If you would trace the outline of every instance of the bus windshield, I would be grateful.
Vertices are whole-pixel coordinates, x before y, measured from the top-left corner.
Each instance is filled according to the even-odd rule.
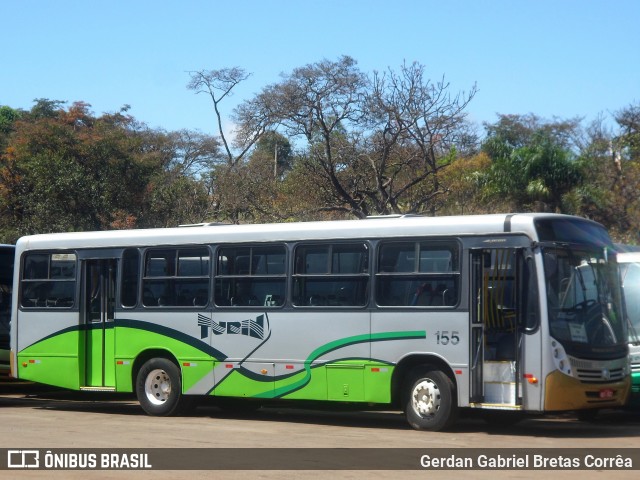
[[[553,337],[562,342],[570,350],[590,351],[603,353],[615,346],[626,345],[627,339],[627,331],[622,308],[620,283],[614,255],[608,256],[606,247],[580,247],[564,245],[543,248],[550,330]]]
[[[629,334],[629,342],[634,345],[640,345],[640,263],[634,262],[619,263],[622,278],[625,301],[628,318]]]

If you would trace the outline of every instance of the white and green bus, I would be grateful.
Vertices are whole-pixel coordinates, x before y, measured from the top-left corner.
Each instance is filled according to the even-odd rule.
[[[612,407],[624,404],[630,388],[627,335],[618,272],[612,242],[602,225],[580,218],[546,213],[427,218],[414,216],[347,221],[246,225],[210,225],[162,229],[35,235],[17,241],[11,345],[12,376],[75,390],[135,392],[143,410],[152,415],[176,415],[197,397],[210,396],[230,406],[308,400],[402,409],[413,428],[438,431],[452,424],[461,408],[474,408],[494,412],[554,412]]]

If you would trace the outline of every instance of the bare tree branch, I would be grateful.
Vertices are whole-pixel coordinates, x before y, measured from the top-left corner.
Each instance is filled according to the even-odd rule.
[[[242,157],[246,152],[246,150],[239,155],[234,155],[224,132],[220,104],[226,97],[232,95],[232,90],[240,83],[248,78],[252,74],[246,73],[244,69],[237,67],[215,70],[205,70],[189,72],[191,79],[187,86],[188,89],[193,90],[197,93],[205,93],[209,95],[213,103],[218,125],[218,131],[226,152],[229,165],[235,165]]]

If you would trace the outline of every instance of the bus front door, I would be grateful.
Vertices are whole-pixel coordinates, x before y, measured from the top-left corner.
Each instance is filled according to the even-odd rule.
[[[518,408],[522,404],[520,379],[521,363],[523,356],[521,350],[522,346],[519,322],[523,291],[523,250],[520,248],[479,249],[472,253],[472,284],[473,299],[471,331],[471,402],[491,408]]]
[[[115,291],[117,264],[116,259],[88,259],[83,261],[83,290],[82,294],[83,304],[82,308],[85,337],[84,348],[84,383],[81,379],[84,389],[101,388],[115,388],[114,341],[114,331],[113,326],[115,306]]]

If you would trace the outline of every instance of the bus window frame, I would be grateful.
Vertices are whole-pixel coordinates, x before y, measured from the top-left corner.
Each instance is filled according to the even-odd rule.
[[[323,309],[336,310],[360,310],[368,308],[371,302],[373,294],[372,286],[373,282],[372,273],[372,267],[373,257],[371,253],[375,250],[370,240],[360,238],[345,240],[341,239],[317,241],[303,241],[297,242],[292,246],[290,267],[288,273],[290,279],[289,298],[293,309],[302,309],[319,310]],[[319,304],[313,305],[310,299],[308,304],[297,304],[295,291],[297,280],[307,279],[324,280],[339,279],[365,279],[365,297],[363,303],[359,305],[334,305],[319,301]],[[338,246],[355,246],[360,244],[366,251],[366,271],[358,273],[336,274],[332,273],[333,265],[333,247]],[[327,272],[321,273],[297,273],[296,266],[298,250],[312,247],[324,248],[328,249],[327,258]]]
[[[375,254],[375,262],[372,274],[374,281],[372,287],[372,296],[375,308],[383,310],[394,309],[423,310],[431,311],[442,310],[450,311],[461,308],[464,296],[462,292],[466,277],[465,270],[465,260],[463,256],[464,249],[460,237],[420,237],[396,237],[388,239],[381,239],[376,243]],[[407,279],[412,278],[412,282],[422,282],[428,279],[448,278],[453,279],[456,290],[455,301],[450,304],[437,305],[411,305],[410,301],[402,303],[385,305],[380,303],[379,285],[384,278],[390,279],[394,277],[399,278],[403,277]],[[394,244],[413,244],[417,257],[413,260],[415,269],[411,272],[401,272],[381,271],[381,260],[382,250],[385,246]],[[420,272],[420,254],[422,245],[440,246],[451,251],[457,258],[457,269],[449,272]]]
[[[208,309],[211,304],[211,293],[213,281],[212,268],[213,250],[209,244],[186,244],[182,245],[170,245],[156,246],[139,249],[139,264],[138,275],[139,281],[136,306],[151,310],[182,310],[191,311]],[[174,293],[177,293],[176,286],[181,281],[198,281],[206,280],[207,284],[206,293],[206,301],[203,305],[189,304],[179,304],[175,302],[171,304],[159,305],[160,297],[154,298],[157,305],[150,305],[145,303],[145,282],[165,282],[173,287]],[[178,275],[179,258],[184,258],[181,253],[193,250],[205,250],[209,255],[207,274],[198,276],[182,276]],[[171,275],[147,275],[147,260],[150,253],[158,251],[173,251],[173,257],[174,269]],[[137,307],[122,307],[130,309]]]
[[[19,263],[20,267],[18,283],[19,287],[17,307],[23,311],[73,311],[78,309],[79,287],[79,256],[77,250],[30,250],[22,253]],[[55,304],[51,305],[48,304],[49,300],[45,299],[45,305],[24,305],[26,284],[30,283],[34,284],[38,282],[41,283],[58,283],[62,282],[66,283],[73,284],[72,290],[73,294],[70,305],[59,306]],[[74,259],[74,274],[73,279],[59,279],[51,278],[51,264],[53,255],[73,255]],[[46,255],[49,257],[47,271],[48,278],[25,278],[25,274],[26,270],[25,266],[27,258],[33,255]]]
[[[211,300],[211,305],[214,309],[219,310],[239,311],[244,309],[253,310],[258,310],[262,309],[275,310],[284,309],[289,303],[288,295],[290,278],[290,249],[287,242],[279,242],[256,243],[224,243],[216,244],[213,249],[212,264],[212,277],[211,287],[213,291],[210,296]],[[250,249],[250,260],[253,256],[253,248],[281,248],[284,255],[283,266],[283,273],[277,274],[253,274],[250,267],[249,273],[245,274],[220,274],[220,256],[225,250],[234,249],[246,249]],[[258,301],[254,304],[233,304],[231,300],[234,296],[228,297],[229,304],[218,303],[223,299],[216,294],[218,287],[218,282],[240,282],[235,285],[245,282],[250,283],[260,279],[267,281],[274,280],[279,281],[283,280],[282,295],[282,301],[278,304],[267,304],[267,298],[263,301]]]

